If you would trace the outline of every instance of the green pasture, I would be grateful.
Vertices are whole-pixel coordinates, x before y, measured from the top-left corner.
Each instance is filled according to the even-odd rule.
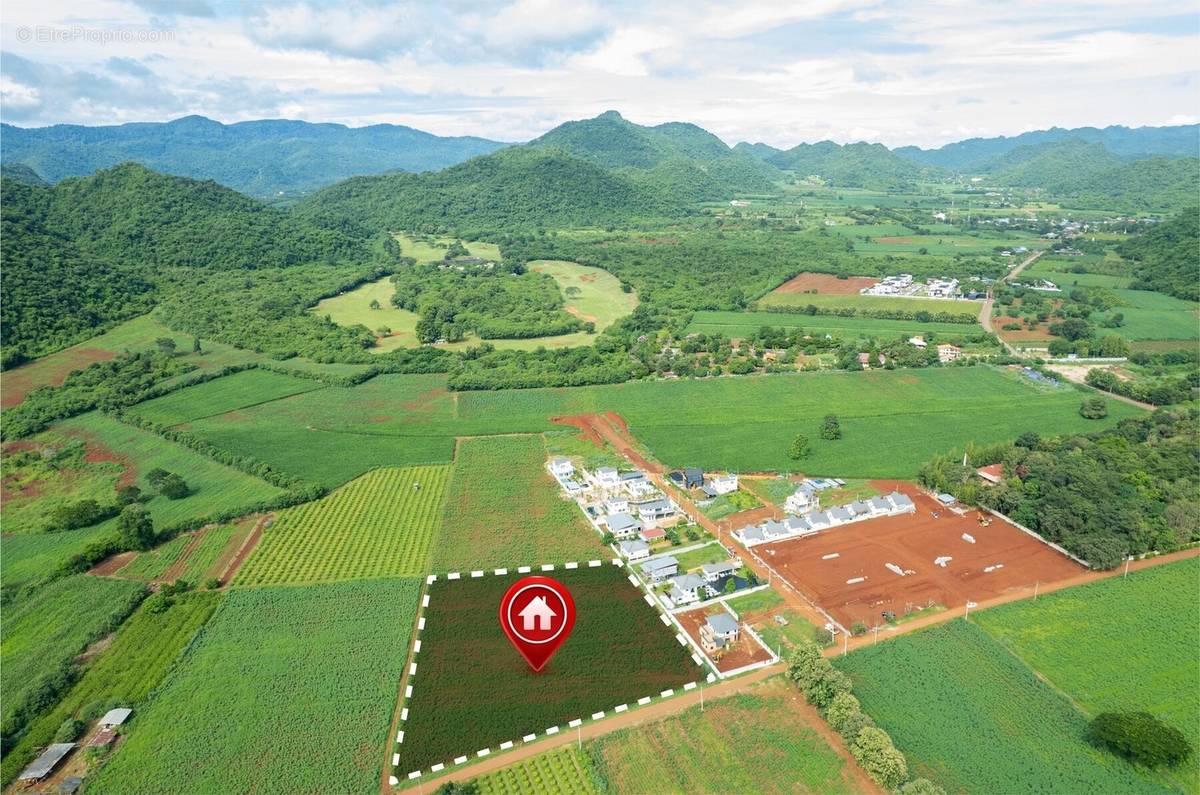
[[[806,293],[786,293],[774,291],[757,300],[758,306],[805,307],[811,305],[821,308],[834,309],[878,310],[914,312],[923,311],[933,313],[941,312],[971,316],[978,316],[982,303],[977,301],[861,295],[845,295]]]
[[[1124,316],[1122,325],[1112,331],[1131,341],[1152,340],[1185,340],[1194,341],[1200,338],[1200,304],[1175,298],[1161,293],[1124,289],[1114,289],[1113,291],[1123,304],[1114,308],[1105,317],[1118,313]]]
[[[411,347],[419,344],[416,335],[416,326],[419,316],[414,312],[396,307],[390,302],[395,291],[390,275],[376,281],[366,283],[344,293],[320,301],[311,311],[321,317],[328,316],[334,323],[344,326],[361,325],[378,334],[373,352],[384,352],[402,347]],[[379,309],[371,308],[372,301],[378,301]],[[386,334],[380,331],[382,326],[388,329]]]
[[[1083,737],[1087,719],[1064,694],[1045,681],[975,624],[959,620],[910,634],[833,659],[835,666],[849,674],[863,710],[890,734],[897,747],[907,755],[911,774],[931,779],[949,792],[986,793],[1163,793],[1173,791],[1160,777],[1145,773],[1117,757],[1088,744]]]
[[[263,370],[251,369],[213,380],[139,404],[130,410],[144,418],[165,426],[172,426],[322,388],[322,384],[314,380]]]
[[[887,339],[910,336],[917,334],[953,339],[981,333],[981,328],[976,324],[945,323],[880,319],[865,317],[845,317],[830,315],[810,315],[773,312],[744,312],[698,311],[684,333],[720,334],[727,337],[745,339],[753,336],[764,326],[775,328],[800,329],[813,336],[828,334],[838,338]]]

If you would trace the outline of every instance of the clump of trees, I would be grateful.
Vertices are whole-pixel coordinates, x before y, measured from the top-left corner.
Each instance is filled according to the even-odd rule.
[[[1108,409],[1106,399],[1100,396],[1093,396],[1083,400],[1079,410],[1079,414],[1086,419],[1102,419],[1108,415]]]
[[[1171,551],[1200,540],[1200,458],[1200,410],[1162,408],[1153,414],[1121,420],[1115,427],[1088,435],[1042,437],[1028,432],[1012,443],[967,449],[970,466],[961,465],[962,451],[936,456],[920,468],[919,480],[934,491],[949,491],[966,503],[984,505],[1037,532],[1100,569],[1114,568],[1130,555]],[[995,486],[981,487],[973,468],[1002,462],[1006,480]]]
[[[176,473],[169,472],[160,468],[154,468],[146,476],[147,481],[151,487],[158,491],[161,495],[173,500],[181,499],[190,495],[192,491],[183,477]]]
[[[808,455],[810,451],[810,443],[808,437],[803,434],[797,434],[793,439],[789,446],[788,453],[789,458],[796,460],[802,459]]]
[[[889,735],[862,711],[860,702],[851,692],[852,684],[848,676],[834,667],[815,643],[803,642],[794,647],[788,660],[787,676],[804,694],[807,701],[820,710],[831,727],[841,735],[851,753],[872,779],[888,790],[907,787],[901,791],[918,795],[945,795],[941,788],[925,779],[909,780],[909,770],[905,756],[894,745]]]
[[[837,416],[833,414],[825,415],[821,430],[821,438],[827,440],[838,440],[842,438],[842,433]]]
[[[1193,754],[1193,749],[1186,736],[1179,730],[1166,724],[1151,714],[1143,711],[1130,712],[1106,712],[1100,714],[1090,722],[1086,734],[1087,739],[1095,745],[1105,748],[1138,764],[1149,767],[1176,766],[1188,759]]]

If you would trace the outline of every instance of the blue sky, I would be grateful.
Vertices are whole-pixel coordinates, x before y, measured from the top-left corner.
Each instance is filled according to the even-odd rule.
[[[60,123],[104,124],[164,120],[196,112],[225,122],[278,117],[351,124],[402,123],[440,134],[470,134],[505,140],[527,140],[561,122],[615,109],[636,122],[694,121],[732,143],[745,139],[783,146],[825,139],[923,145],[1051,127],[1192,123],[1200,120],[1200,20],[1194,1],[1158,0],[1151,5],[1107,0],[931,2],[873,2],[866,0],[686,1],[443,0],[439,2],[272,0],[7,0],[0,26],[0,118],[23,127]]]

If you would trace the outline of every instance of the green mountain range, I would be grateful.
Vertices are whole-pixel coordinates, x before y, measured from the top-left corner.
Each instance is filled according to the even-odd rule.
[[[913,146],[901,147],[894,150],[895,154],[917,163],[968,173],[982,173],[1001,156],[1020,147],[1041,145],[1072,139],[1101,144],[1110,152],[1122,158],[1131,158],[1155,156],[1176,157],[1195,156],[1200,148],[1200,125],[1131,128],[1118,125],[1101,128],[1087,127],[1068,129],[1055,127],[1047,130],[1033,131],[1010,137],[974,138],[949,144],[936,149],[923,149]]]
[[[414,171],[437,170],[508,145],[476,137],[440,137],[408,127],[384,124],[351,129],[341,124],[318,124],[289,120],[255,120],[227,125],[201,116],[189,116],[165,123],[135,123],[111,126],[56,125],[39,129],[0,125],[3,162],[25,164],[50,183],[72,176],[84,176],[126,161],[136,161],[156,171],[201,179],[212,179],[241,192],[262,198],[307,193],[351,176],[397,170]]]
[[[934,171],[897,156],[881,144],[856,143],[840,145],[828,140],[814,144],[802,144],[769,157],[767,162],[779,168],[792,171],[799,177],[818,176],[836,186],[880,188],[904,184],[921,178]]]

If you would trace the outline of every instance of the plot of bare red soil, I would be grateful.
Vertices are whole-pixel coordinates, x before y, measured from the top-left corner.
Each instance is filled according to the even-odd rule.
[[[916,513],[852,523],[810,536],[755,547],[755,552],[783,578],[847,626],[860,620],[872,627],[883,621],[882,612],[889,611],[899,616],[932,603],[954,608],[1002,595],[1010,591],[1071,578],[1087,571],[1080,565],[1009,523],[993,518],[989,526],[980,526],[976,510],[959,517],[909,484],[882,481],[875,484],[885,493],[898,489],[909,495],[917,506]]]
[[[0,407],[7,408],[20,404],[28,393],[41,386],[60,386],[70,372],[83,369],[95,362],[111,360],[117,356],[114,352],[96,348],[83,348],[74,350],[61,352],[50,357],[27,364],[5,372],[0,380]]]
[[[822,294],[858,295],[862,289],[873,286],[879,282],[879,278],[865,277],[852,277],[845,279],[841,279],[831,274],[813,273],[806,272],[798,275],[776,288],[773,292],[780,293],[804,293],[813,291]]]
[[[725,672],[732,671],[751,664],[770,660],[771,655],[743,629],[738,640],[727,650],[708,656],[716,657],[715,664],[718,670]],[[689,611],[675,614],[677,618],[688,634],[696,643],[700,643],[700,628],[705,622],[707,611],[703,609]]]

